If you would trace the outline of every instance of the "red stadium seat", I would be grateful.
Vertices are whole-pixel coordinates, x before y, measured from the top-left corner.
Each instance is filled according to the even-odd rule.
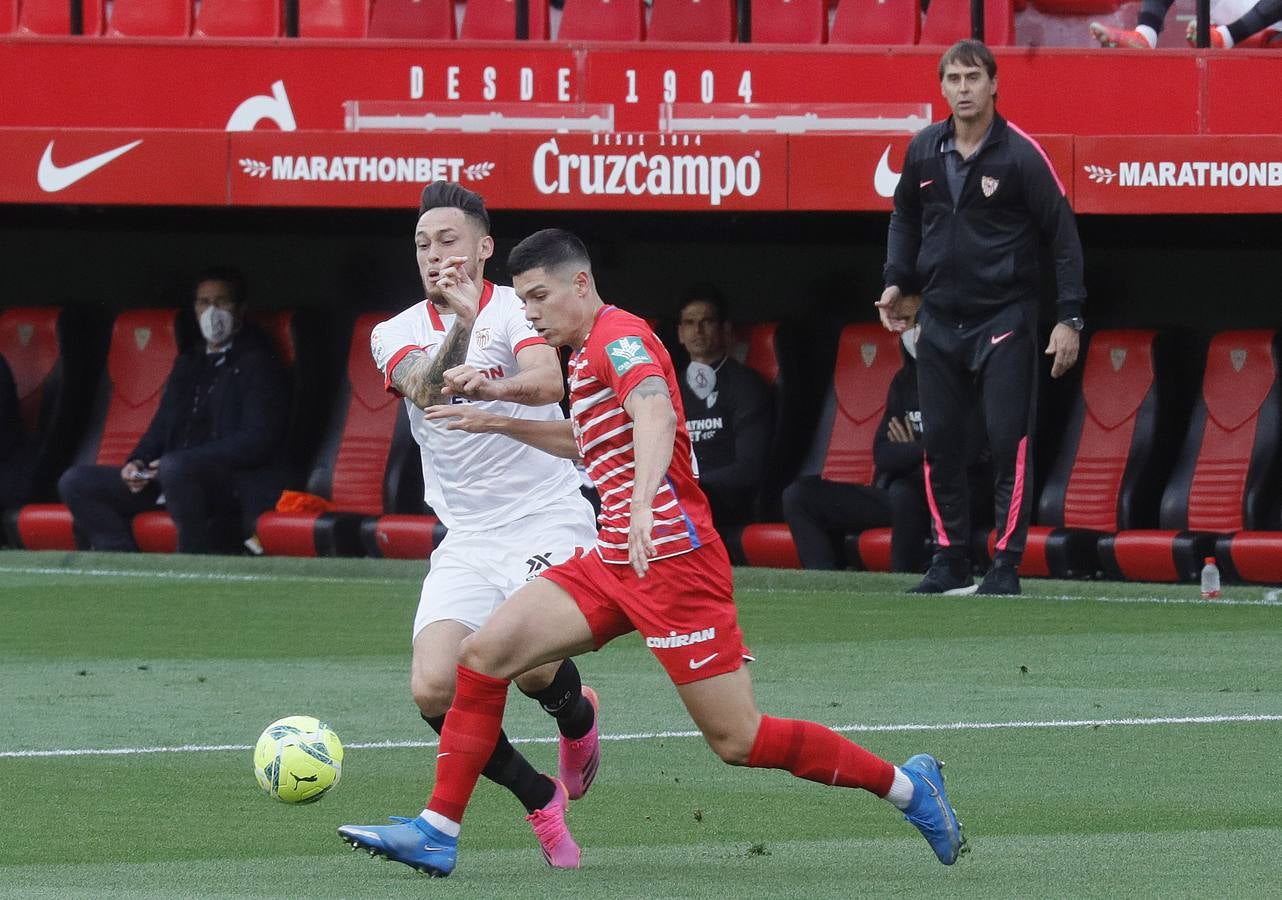
[[[750,566],[778,568],[802,568],[788,525],[781,523],[755,523],[744,527],[740,540],[745,559]]]
[[[337,392],[329,429],[314,463],[307,490],[332,502],[335,512],[266,512],[258,519],[257,534],[266,554],[306,556],[358,555],[362,549],[361,532],[365,522],[387,513],[403,513],[402,506],[422,505],[420,457],[409,431],[401,400],[384,389],[383,379],[369,357],[369,335],[375,325],[391,316],[386,312],[361,315],[353,327],[345,376]],[[431,529],[435,522],[422,515],[424,527]]]
[[[1213,339],[1207,354],[1202,387],[1184,443],[1162,498],[1157,529],[1126,531],[1100,539],[1099,550],[1104,570],[1109,576],[1148,581],[1196,580],[1203,558],[1219,548],[1230,566],[1233,534],[1267,527],[1273,514],[1277,488],[1279,433],[1282,428],[1282,386],[1279,382],[1278,334],[1270,330],[1222,332]]]
[[[920,6],[918,0],[840,0],[828,40],[830,44],[869,45],[911,45],[917,43],[921,34]]]
[[[16,33],[34,35],[70,35],[70,0],[20,0]],[[103,0],[83,0],[82,13],[82,34],[86,36],[97,36],[103,32]]]
[[[368,36],[376,38],[424,40],[452,40],[457,36],[453,0],[373,0]]]
[[[468,0],[465,7],[460,37],[465,40],[513,40],[516,36],[516,0]],[[528,4],[528,39],[533,40],[547,40],[550,35],[550,17],[548,0],[531,0]]]
[[[1216,542],[1216,555],[1224,576],[1229,580],[1275,584],[1282,583],[1282,531],[1242,531]],[[1271,524],[1276,528],[1279,524],[1276,515]]]
[[[556,40],[561,41],[639,41],[645,38],[646,24],[643,0],[565,0]]]
[[[759,495],[760,515],[775,519],[782,515],[781,498],[783,490],[791,479],[806,448],[797,446],[794,435],[808,430],[809,424],[798,423],[799,401],[794,394],[799,382],[783,363],[782,341],[778,322],[735,325],[732,336],[731,353],[762,377],[774,392],[774,432],[771,442],[766,476]]]
[[[752,4],[751,29],[751,39],[753,43],[820,44],[827,40],[828,21],[826,0],[756,0]]]
[[[847,325],[841,333],[831,395],[826,400],[811,459],[818,462],[817,472],[823,479],[851,484],[872,484],[874,475],[873,447],[877,429],[883,416],[890,383],[902,364],[899,337],[878,325]]]
[[[98,373],[105,341],[89,327],[84,312],[48,307],[17,307],[0,312],[0,351],[13,373],[23,433],[22,447],[17,458],[7,461],[14,469],[7,474],[9,484],[7,502],[15,506],[35,500],[56,500],[56,480],[72,458],[89,409],[90,392],[84,389]],[[18,542],[10,527],[11,541]]]
[[[865,571],[891,572],[892,528],[871,528],[860,532],[857,537],[857,552],[860,564]]]
[[[1097,544],[1100,536],[1155,522],[1160,486],[1154,464],[1158,449],[1161,397],[1155,362],[1156,332],[1140,330],[1102,331],[1092,337],[1084,355],[1082,382],[1067,423],[1060,452],[1051,468],[1039,500],[1036,524],[1030,527],[1020,574],[1065,577],[1093,576],[1098,568]]]
[[[732,341],[733,345],[732,350],[734,356],[758,373],[768,384],[774,384],[779,377],[780,369],[776,342],[779,323],[771,322],[743,324],[734,326]]]
[[[1055,15],[1094,15],[1107,14],[1116,11],[1120,4],[1120,0],[1032,0],[1032,6],[1037,10],[1044,13]]]
[[[113,326],[106,371],[91,413],[88,427],[76,453],[75,463],[122,466],[150,423],[159,405],[165,382],[178,352],[174,310],[128,310],[118,316]],[[74,550],[71,513],[63,504],[27,505],[18,511],[16,529],[21,545],[29,549]]]
[[[733,42],[736,36],[736,23],[734,0],[653,0],[647,35],[647,40],[677,42]]]
[[[40,308],[16,308],[0,312],[0,353],[9,365],[14,377],[23,425],[28,435],[32,435],[37,431],[44,398],[44,390],[60,362],[59,321],[63,313],[58,307]]]
[[[115,37],[124,36],[155,37],[186,37],[190,35],[193,22],[192,0],[114,0],[107,35]]]
[[[367,519],[362,523],[361,542],[366,555],[377,558],[392,558],[426,560],[445,535],[446,529],[434,516],[389,514],[373,519]]]
[[[971,36],[970,0],[932,0],[921,30],[920,43],[930,45],[951,45],[957,41]],[[1005,46],[1013,44],[1015,40],[1014,12],[1011,0],[985,0],[985,43],[990,46]]]
[[[283,18],[280,0],[202,0],[195,22],[193,34],[198,37],[279,37],[282,33]]]
[[[874,476],[873,448],[877,429],[883,416],[890,383],[901,366],[900,339],[879,325],[857,324],[846,326],[841,333],[832,384],[825,401],[819,425],[806,462],[802,466],[803,473],[816,474],[828,480],[852,484],[872,484]],[[764,523],[745,527],[742,537],[743,552],[749,564],[771,566],[800,565],[787,525],[782,523]],[[780,549],[786,538],[787,550]]]
[[[370,20],[370,0],[298,0],[298,35],[304,38],[365,38],[368,32]]]

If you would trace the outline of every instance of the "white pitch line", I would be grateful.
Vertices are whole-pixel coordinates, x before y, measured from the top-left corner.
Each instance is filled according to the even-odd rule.
[[[10,567],[0,566],[0,575],[15,574],[105,577],[152,578],[167,580],[228,582],[276,582],[281,581],[323,583],[336,583],[355,582],[395,584],[410,580],[375,576],[320,576],[300,574],[241,574],[206,572],[190,572],[171,570],[143,571],[103,569],[68,569],[49,567]]]
[[[169,570],[143,571],[123,569],[69,569],[53,567],[0,566],[0,574],[122,578],[150,577],[163,580],[220,582],[229,583],[270,583],[282,581],[331,584],[355,582],[385,584],[401,584],[414,579],[364,575],[338,576],[322,576],[299,574],[242,574]],[[1001,598],[991,597],[985,599],[1005,599],[1011,601],[1042,600],[1131,604],[1234,606],[1282,606],[1282,600],[1277,591],[1269,591],[1263,599],[1235,599],[1222,597],[1210,602],[1199,597],[1095,597],[1083,595],[1026,595]],[[747,587],[744,591],[768,594],[826,593],[850,593],[849,588],[835,585],[818,585],[811,587]]]
[[[1218,715],[1166,717],[1135,717],[1111,719],[1085,719],[1019,720],[999,722],[960,722],[925,724],[863,724],[832,726],[836,732],[859,733],[980,731],[1006,729],[1047,729],[1058,728],[1162,726],[1277,722],[1282,721],[1282,714]],[[174,746],[93,749],[18,750],[0,751],[0,758],[62,758],[235,751],[249,751],[253,746],[240,744],[200,745],[189,744]],[[693,730],[646,732],[601,735],[602,741],[634,741],[700,737],[700,732]],[[439,741],[380,741],[345,744],[346,749],[408,749],[437,747]],[[510,738],[512,744],[549,744],[559,741],[554,737]]]

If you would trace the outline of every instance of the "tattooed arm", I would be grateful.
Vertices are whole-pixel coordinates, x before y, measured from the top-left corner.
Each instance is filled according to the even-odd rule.
[[[472,331],[471,324],[464,325],[460,318],[456,320],[446,336],[438,353],[433,358],[421,351],[412,351],[404,357],[391,373],[391,384],[401,393],[422,409],[448,401],[443,389],[446,383],[444,375],[445,371],[458,365],[464,360]]]

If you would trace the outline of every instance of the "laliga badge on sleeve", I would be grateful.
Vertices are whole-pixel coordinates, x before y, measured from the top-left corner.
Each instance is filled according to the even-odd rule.
[[[686,382],[696,396],[700,399],[707,400],[710,406],[715,402],[716,370],[707,364],[691,361],[686,371]]]

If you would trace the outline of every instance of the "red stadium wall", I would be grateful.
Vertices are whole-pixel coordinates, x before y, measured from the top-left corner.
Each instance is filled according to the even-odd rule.
[[[894,134],[658,134],[661,102],[797,104],[797,110],[819,103],[931,104],[937,118],[943,108],[936,77],[937,47],[777,49],[746,46],[601,45],[360,42],[16,39],[0,44],[0,113],[0,151],[9,163],[0,173],[0,202],[231,206],[403,207],[426,179],[447,177],[474,184],[496,209],[888,210],[885,175],[892,175],[908,137]],[[1282,95],[1264,86],[1277,84],[1282,60],[1269,53],[1192,51],[1140,53],[1012,48],[999,51],[1000,109],[1026,130],[1041,137],[1080,213],[1273,212],[1282,209]],[[420,101],[438,111],[523,101],[613,106],[614,134],[343,132],[343,103],[350,100]],[[673,183],[668,173],[679,157],[708,170],[693,189]],[[97,168],[74,169],[88,159],[103,160]]]

